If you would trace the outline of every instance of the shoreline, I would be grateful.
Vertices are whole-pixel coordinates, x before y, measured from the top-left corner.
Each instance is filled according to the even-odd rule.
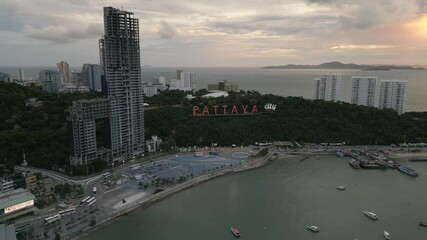
[[[270,165],[275,160],[279,159],[279,157],[272,154],[269,154],[264,157],[258,158],[260,161],[251,166],[244,166],[240,168],[236,169],[229,169],[225,170],[215,173],[200,176],[196,178],[191,179],[183,183],[173,186],[162,191],[156,194],[151,195],[145,198],[138,201],[119,212],[112,215],[102,221],[91,227],[87,227],[83,229],[79,232],[72,235],[67,236],[63,236],[64,239],[77,240],[82,239],[92,234],[100,229],[113,223],[120,220],[120,218],[127,216],[132,215],[134,211],[139,210],[145,209],[176,194],[188,189],[192,188],[220,177],[239,173],[253,170]],[[295,157],[295,155],[289,155],[289,157]],[[257,159],[252,160],[256,161]]]

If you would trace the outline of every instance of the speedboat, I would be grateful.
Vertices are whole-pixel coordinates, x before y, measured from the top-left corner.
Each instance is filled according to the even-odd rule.
[[[343,191],[347,189],[343,186],[338,186],[337,185],[336,189]]]
[[[384,238],[388,240],[392,239],[390,238],[390,234],[386,231],[384,231]]]
[[[366,211],[362,212],[365,213],[363,214],[370,218],[374,220],[379,220],[378,216],[374,213],[372,212]]]
[[[306,226],[308,230],[310,230],[314,232],[319,232],[320,231],[318,227],[313,225],[311,226]]]
[[[419,225],[425,227],[427,227],[427,222],[419,222]]]
[[[240,233],[238,229],[233,227],[231,227],[231,231],[236,238],[240,237]]]

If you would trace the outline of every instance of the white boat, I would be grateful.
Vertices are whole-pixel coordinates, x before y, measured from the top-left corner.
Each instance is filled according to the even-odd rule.
[[[319,232],[320,231],[318,227],[313,225],[311,226],[306,226],[307,228],[308,229],[314,232]]]
[[[374,220],[379,220],[379,218],[375,213],[367,211],[362,212],[368,217]]]
[[[336,189],[343,191],[347,189],[343,186],[338,186],[337,185]]]
[[[390,238],[390,234],[386,231],[384,231],[384,238],[388,240],[392,239]]]

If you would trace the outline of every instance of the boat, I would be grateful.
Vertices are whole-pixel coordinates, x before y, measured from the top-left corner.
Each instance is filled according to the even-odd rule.
[[[418,173],[416,171],[405,165],[401,164],[398,168],[399,171],[415,177],[418,177]]]
[[[419,225],[422,226],[427,227],[427,222],[419,222]]]
[[[344,157],[344,153],[341,151],[337,151],[336,154],[337,157],[343,158]]]
[[[235,237],[238,237],[236,238],[240,237],[240,233],[238,229],[233,227],[231,227],[231,231]]]
[[[390,160],[386,162],[386,163],[389,168],[396,169],[398,165],[392,161]]]
[[[374,213],[372,212],[366,211],[362,212],[365,213],[363,214],[370,218],[374,220],[379,220],[378,216]]]
[[[390,234],[386,231],[384,231],[384,238],[388,240],[392,239],[390,238]]]
[[[364,161],[360,163],[360,167],[366,169],[387,169],[386,163],[385,165],[382,161]]]
[[[349,163],[353,168],[358,169],[360,168],[359,161],[355,160],[356,159],[351,159],[349,162]]]
[[[319,232],[320,231],[318,227],[313,225],[311,226],[306,226],[308,230],[310,230],[314,232]]]
[[[337,185],[336,189],[343,191],[347,189],[343,186],[338,186]]]

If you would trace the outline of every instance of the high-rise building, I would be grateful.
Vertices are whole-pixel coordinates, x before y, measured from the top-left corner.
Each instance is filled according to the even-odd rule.
[[[379,109],[390,108],[394,110],[399,114],[405,113],[405,104],[407,92],[407,81],[397,80],[380,80],[380,92]]]
[[[90,99],[88,100],[84,100],[74,101],[70,115],[68,118],[69,124],[69,132],[70,136],[69,139],[71,151],[70,162],[71,165],[76,165],[87,164],[96,159],[108,157],[109,153],[109,150],[105,151],[109,146],[109,123],[108,119],[110,115],[110,105],[108,99]],[[105,144],[103,151],[100,151],[97,141],[97,131],[96,124],[100,121],[106,123],[101,131],[103,132]]]
[[[236,92],[240,91],[239,84],[236,84],[230,83],[227,81],[221,81],[217,83],[209,83],[207,86],[207,90],[210,91],[232,91]]]
[[[102,91],[102,87],[101,80],[104,73],[103,67],[101,65],[93,64],[84,64],[82,68],[82,80],[81,84],[90,88],[91,91],[95,91],[100,92]]]
[[[57,62],[57,67],[60,74],[61,82],[60,81],[61,86],[63,84],[70,83],[70,75],[69,64],[67,62],[63,61],[62,61],[58,63]]]
[[[25,76],[23,68],[19,68],[19,81],[21,81],[21,82],[25,80]]]
[[[11,81],[10,76],[11,75],[1,72],[0,73],[0,82],[9,82]]]
[[[321,78],[314,78],[314,93],[313,98],[328,101],[340,101],[341,99],[341,93],[342,75],[334,75],[328,74],[330,75],[322,75]]]
[[[190,72],[184,72],[181,70],[177,70],[177,75],[179,75],[180,76],[176,78],[178,79],[172,79],[171,82],[170,86],[170,90],[177,90],[188,91],[192,91],[194,90],[196,86],[195,81],[195,77],[194,73]]]
[[[43,90],[48,92],[52,94],[53,93],[57,93],[59,92],[60,82],[60,75],[58,71],[46,70],[44,70],[39,73],[39,78],[42,83],[42,86]]]
[[[163,86],[167,85],[166,84],[166,80],[164,76],[160,76],[156,78],[153,78],[153,83],[157,84],[161,84]]]
[[[375,101],[376,87],[377,77],[363,76],[355,76],[353,77],[352,78],[352,90],[351,103],[354,104],[374,107],[375,105]]]
[[[111,147],[112,155],[113,159],[120,159],[129,158],[141,153],[144,151],[144,120],[143,97],[143,86],[141,76],[139,33],[139,20],[135,18],[133,13],[110,7],[104,7],[104,35],[100,40],[100,53],[101,63],[104,68],[111,108],[110,125]]]

